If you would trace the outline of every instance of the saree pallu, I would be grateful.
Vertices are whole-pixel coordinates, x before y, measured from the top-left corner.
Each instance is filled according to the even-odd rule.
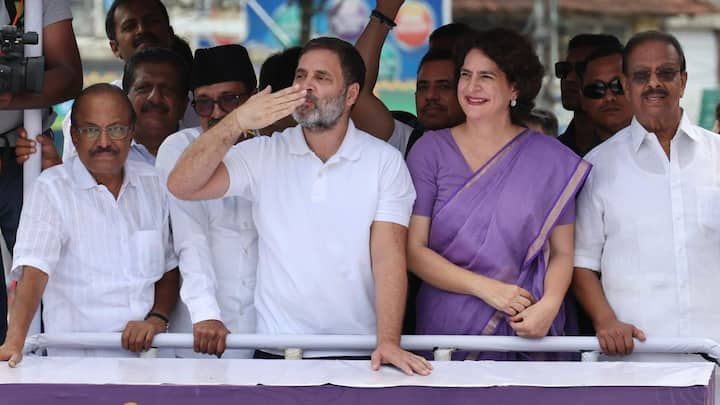
[[[556,140],[541,134],[526,130],[511,141],[484,165],[476,171],[445,205],[436,211],[431,222],[428,246],[454,264],[484,276],[525,288],[538,300],[544,293],[544,283],[549,255],[549,237],[564,210],[572,203],[589,172],[591,166]],[[452,293],[423,283],[417,296],[417,334],[464,335],[515,335],[507,316],[474,296]],[[509,360],[533,358],[543,359],[564,358],[553,354],[489,353],[455,352],[453,359],[486,359]],[[563,335],[564,310],[562,306],[549,331],[549,335]]]

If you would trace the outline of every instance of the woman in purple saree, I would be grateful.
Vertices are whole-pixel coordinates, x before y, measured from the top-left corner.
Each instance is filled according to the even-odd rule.
[[[426,133],[415,145],[407,161],[416,187],[417,198],[409,229],[408,260],[410,269],[423,280],[417,299],[417,334],[510,335],[533,337],[564,334],[563,300],[570,282],[573,268],[574,200],[590,169],[589,165],[555,139],[523,128],[520,124],[529,112],[540,87],[542,67],[529,42],[512,30],[496,29],[478,34],[469,41],[459,54],[458,98],[467,118],[465,123],[453,128]],[[528,359],[528,354],[455,352],[452,359]],[[538,355],[534,358],[549,358],[549,354]]]

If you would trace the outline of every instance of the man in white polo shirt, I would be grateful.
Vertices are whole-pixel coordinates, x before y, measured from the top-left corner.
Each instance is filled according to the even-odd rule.
[[[377,370],[382,363],[391,363],[407,373],[430,374],[431,367],[427,360],[400,349],[399,341],[406,291],[406,265],[405,252],[406,230],[415,196],[410,176],[401,154],[394,148],[355,128],[348,116],[361,90],[365,75],[363,60],[352,45],[334,38],[315,38],[305,46],[300,58],[293,88],[270,94],[265,90],[249,100],[196,140],[185,152],[169,176],[168,185],[172,193],[183,199],[204,199],[235,195],[250,199],[253,204],[253,218],[259,234],[259,259],[255,300],[258,316],[258,332],[272,334],[377,334],[377,346],[372,355],[372,367]],[[247,130],[263,127],[294,110],[293,116],[300,125],[270,136],[252,139],[230,149]],[[306,352],[306,357],[369,355],[361,352]]]

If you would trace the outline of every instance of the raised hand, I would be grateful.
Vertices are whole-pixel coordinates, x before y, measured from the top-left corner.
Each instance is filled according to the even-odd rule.
[[[289,115],[299,106],[305,102],[306,90],[302,89],[297,85],[295,85],[273,93],[272,94],[269,86],[260,92],[255,94],[231,113],[229,118],[243,131],[265,128],[276,121]]]

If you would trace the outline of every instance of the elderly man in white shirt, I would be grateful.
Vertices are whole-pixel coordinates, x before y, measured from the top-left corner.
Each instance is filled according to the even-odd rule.
[[[365,74],[362,59],[352,45],[336,38],[315,38],[304,47],[296,72],[294,88],[270,94],[268,88],[251,98],[214,127],[200,136],[185,152],[169,176],[168,187],[177,197],[187,199],[205,199],[226,196],[242,196],[253,201],[253,217],[259,236],[259,259],[255,300],[258,316],[258,332],[274,334],[377,334],[377,346],[371,357],[373,369],[378,369],[382,363],[391,363],[407,373],[429,374],[432,367],[426,360],[399,348],[399,339],[406,289],[406,265],[405,254],[406,230],[415,195],[408,170],[399,151],[355,128],[348,117],[361,89]],[[231,148],[250,129],[261,128],[295,110],[293,116],[300,125],[269,137],[258,137]],[[321,353],[305,352],[308,357],[363,355],[371,354],[345,352]]]
[[[577,207],[574,292],[592,318],[603,352],[610,354],[629,355],[633,350],[633,338],[644,340],[645,336],[672,337],[700,336],[720,340],[720,313],[717,309],[716,288],[720,281],[720,136],[691,124],[679,104],[687,79],[685,58],[680,43],[668,33],[646,32],[635,35],[628,43],[623,54],[624,87],[634,107],[635,116],[630,125],[585,156],[594,166],[578,199]],[[635,360],[669,358],[636,354],[629,357]]]
[[[0,349],[0,360],[8,360],[11,367],[19,363],[28,326],[42,298],[43,318],[46,332],[122,332],[122,348],[135,352],[149,349],[154,335],[167,329],[167,318],[177,299],[178,277],[174,255],[170,246],[168,197],[159,175],[152,166],[127,159],[135,117],[131,104],[121,89],[108,84],[98,84],[85,89],[77,99],[72,112],[72,136],[79,156],[43,172],[35,184],[23,210],[14,254],[13,275],[19,282],[11,313],[8,338]],[[48,351],[49,355],[129,356],[134,354],[122,350],[106,351],[57,349]]]
[[[185,201],[171,198],[170,207],[175,251],[179,257],[182,282],[180,294],[182,299],[171,321],[171,332],[194,332],[194,350],[199,353],[222,354],[226,357],[252,357],[252,350],[225,350],[225,336],[229,333],[255,333],[256,318],[253,297],[258,256],[257,247],[258,235],[253,223],[251,202],[238,196],[204,201]],[[184,150],[202,133],[210,128],[245,101],[256,91],[257,79],[247,51],[243,46],[234,44],[196,50],[192,71],[191,88],[194,98],[192,104],[201,121],[201,127],[185,129],[169,136],[159,149],[156,165],[165,178]],[[178,357],[194,357],[191,350],[175,350]]]

